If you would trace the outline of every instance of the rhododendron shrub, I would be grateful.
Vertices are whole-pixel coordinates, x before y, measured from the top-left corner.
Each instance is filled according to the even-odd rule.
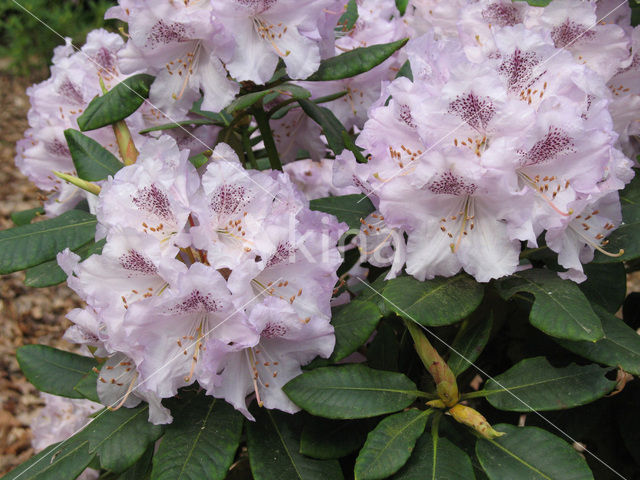
[[[410,0],[231,0],[199,1],[121,0],[105,14],[126,24],[119,34],[96,29],[79,49],[68,43],[55,50],[50,78],[29,88],[29,128],[17,145],[16,166],[44,192],[43,206],[11,215],[16,226],[0,232],[0,273],[25,271],[25,285],[41,288],[65,282],[84,303],[69,313],[65,339],[76,353],[39,345],[25,345],[16,352],[23,373],[41,392],[46,406],[32,423],[35,456],[3,478],[216,479],[409,479],[632,478],[640,470],[638,388],[631,379],[640,373],[638,293],[626,291],[626,274],[637,270],[640,251],[637,163],[640,104],[636,16],[624,1]]]

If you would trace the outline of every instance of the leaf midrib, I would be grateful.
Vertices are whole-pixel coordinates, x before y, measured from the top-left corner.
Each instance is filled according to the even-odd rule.
[[[0,238],[0,244],[6,241],[10,241],[30,236],[42,234],[73,227],[77,227],[87,225],[94,224],[98,223],[96,219],[91,219],[77,223],[67,224],[48,229],[41,229],[32,231],[22,235],[17,235],[9,236],[4,239]],[[33,225],[38,225],[36,224],[30,224]]]
[[[550,480],[555,480],[548,476],[512,452],[498,443],[494,440],[487,439],[490,443],[497,447],[524,465],[531,470],[535,472],[545,479]]]
[[[131,416],[123,422],[119,424],[117,428],[113,430],[98,443],[94,448],[90,449],[90,453],[96,452],[104,443],[110,439],[117,433],[123,429],[124,427],[130,423],[140,415],[148,410],[148,404],[141,409],[136,412]]]
[[[547,383],[560,381],[565,379],[574,378],[578,378],[582,376],[587,376],[592,374],[589,372],[584,372],[574,375],[568,375],[551,379],[541,381],[537,381],[533,383],[525,384],[512,387],[506,387],[496,390],[486,390],[484,389],[480,392],[485,392],[487,396],[497,393],[507,393],[507,391],[516,390],[535,386],[540,385]]]
[[[187,467],[189,461],[192,456],[197,444],[198,444],[200,437],[205,429],[209,418],[216,402],[216,399],[214,398],[210,405],[201,427],[198,430],[197,434],[189,451],[181,467],[179,472],[178,479],[182,478],[182,475]]]

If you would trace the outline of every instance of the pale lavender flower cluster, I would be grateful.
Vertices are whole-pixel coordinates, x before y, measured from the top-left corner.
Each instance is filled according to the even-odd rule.
[[[410,6],[409,23],[414,30],[431,32],[412,40],[404,50],[411,64],[414,79],[398,78],[386,87],[379,101],[369,110],[369,118],[356,143],[371,157],[367,164],[357,164],[351,152],[344,153],[336,164],[334,181],[340,186],[355,184],[374,201],[380,212],[365,221],[358,240],[365,259],[385,265],[393,264],[390,276],[397,274],[406,262],[406,272],[420,280],[452,275],[463,269],[481,282],[511,274],[518,268],[522,240],[535,248],[542,233],[548,247],[558,253],[558,262],[568,270],[560,276],[583,282],[582,264],[592,260],[595,248],[606,253],[607,235],[622,222],[618,193],[633,176],[632,163],[619,149],[618,135],[628,135],[637,126],[637,97],[628,82],[636,78],[630,31],[614,24],[597,24],[595,2],[556,0],[546,9],[505,1],[454,2],[459,6],[423,0]],[[627,97],[629,110],[623,113],[618,96]]]
[[[291,412],[299,410],[284,394],[280,387],[301,372],[300,367],[318,356],[329,357],[335,342],[330,319],[330,303],[341,259],[336,244],[346,227],[330,215],[309,210],[308,202],[284,173],[244,170],[232,149],[225,144],[217,145],[202,177],[187,159],[189,151],[180,151],[172,137],[165,136],[142,143],[136,164],[123,168],[103,185],[96,209],[99,224],[97,236],[107,240],[102,252],[79,263],[76,255],[68,251],[59,255],[59,262],[69,274],[68,283],[88,305],[68,314],[73,323],[65,338],[97,348],[96,356],[108,358],[103,365],[97,385],[101,402],[114,408],[134,406],[143,399],[150,403],[150,421],[165,424],[172,419],[159,400],[174,396],[180,388],[196,382],[210,394],[225,399],[250,418],[245,398],[254,391],[258,404]]]

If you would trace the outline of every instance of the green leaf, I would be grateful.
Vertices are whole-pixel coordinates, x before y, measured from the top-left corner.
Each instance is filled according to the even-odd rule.
[[[89,453],[89,441],[76,435],[65,441],[50,446],[20,465],[2,478],[2,480],[49,480],[74,479],[84,471],[96,455]]]
[[[355,299],[351,302],[343,306],[337,308],[335,313],[333,313],[331,322],[335,330],[336,344],[330,360],[334,362],[340,361],[352,353],[367,341],[374,331],[382,315],[377,306],[372,302]]]
[[[356,479],[367,480],[384,479],[396,472],[406,463],[410,456],[416,441],[424,431],[427,419],[432,410],[422,411],[414,409],[388,416],[381,421],[369,434],[365,443],[356,460],[354,472]]]
[[[55,218],[0,231],[0,274],[5,274],[35,266],[54,258],[56,254],[66,248],[75,249],[93,239],[95,234],[96,217],[86,212],[78,210],[71,210]]]
[[[377,329],[376,335],[372,341],[368,346],[367,351],[367,362],[370,367],[379,370],[398,371],[398,360],[400,345],[393,328],[387,323],[381,323]]]
[[[262,408],[253,408],[252,412],[256,418],[256,422],[247,422],[247,443],[251,468],[255,480],[288,480],[292,479],[301,480],[339,480],[343,479],[341,468],[336,460],[320,460],[308,458],[299,453],[300,448],[299,437],[301,415],[294,416],[274,410],[269,410]]]
[[[294,403],[314,415],[337,419],[364,418],[397,411],[409,406],[418,395],[415,384],[403,374],[371,369],[359,364],[353,364],[337,367],[323,367],[302,374],[292,380],[283,387],[284,391]]]
[[[208,396],[201,392],[175,414],[173,422],[167,427],[160,446],[153,459],[152,480],[169,480],[224,479],[233,460],[240,441],[243,422],[243,416],[225,401]]]
[[[189,157],[189,161],[192,163],[195,168],[199,168],[205,164],[210,160],[210,155],[208,156],[203,153],[199,153],[199,154]]]
[[[138,134],[144,134],[156,131],[161,131],[178,128],[184,128],[193,127],[201,125],[225,125],[221,118],[220,123],[211,119],[206,118],[204,119],[194,119],[186,120],[159,125],[147,128],[139,131]]]
[[[329,147],[335,155],[339,155],[345,148],[342,133],[346,130],[339,120],[335,116],[331,110],[320,106],[309,100],[299,99],[298,102],[306,114],[318,124],[322,127],[323,132],[327,140]]]
[[[587,280],[579,285],[579,287],[588,299],[593,303],[600,305],[610,312],[615,313],[622,305],[626,296],[626,272],[623,263],[607,264],[595,264],[591,263],[583,266],[584,271],[587,276]]]
[[[318,71],[306,79],[306,81],[327,81],[343,79],[352,77],[368,71],[372,69],[383,62],[406,44],[409,39],[404,39],[394,42],[357,48],[321,61]]]
[[[401,15],[404,15],[406,11],[406,9],[408,5],[408,0],[395,0],[396,6]]]
[[[611,391],[615,386],[616,382],[606,378],[605,374],[612,369],[593,364],[582,366],[574,364],[561,368],[556,368],[549,364],[545,357],[537,357],[522,360],[505,372],[493,378],[488,380],[483,390],[473,395],[485,396],[491,405],[501,410],[514,411],[520,412],[558,410],[571,408],[592,402],[602,397]]]
[[[117,480],[147,480],[150,478],[152,457],[154,456],[154,445],[150,445],[141,458],[131,467],[117,477]]]
[[[79,393],[81,397],[86,398],[100,404],[100,400],[97,393],[97,383],[99,375],[95,371],[90,371],[74,386],[74,390]]]
[[[47,287],[59,284],[67,280],[67,275],[59,266],[56,259],[55,259],[30,268],[25,271],[25,277],[24,284],[28,286],[38,288]],[[106,241],[104,239],[97,242],[92,241],[73,251],[83,260],[95,253],[99,255]]]
[[[412,81],[413,81],[413,74],[411,68],[411,66],[409,60],[407,60],[398,71],[396,78],[405,77]]]
[[[30,224],[32,220],[36,217],[45,214],[43,207],[37,207],[30,209],[11,213],[10,217],[15,226],[19,226],[26,225]]]
[[[499,281],[497,285],[499,292],[504,299],[508,299],[519,292],[526,292],[534,295],[535,299],[529,318],[531,324],[548,335],[571,340],[597,340],[602,337],[604,333],[599,319],[592,309],[588,301],[577,285],[571,281],[560,279],[555,272],[541,269],[531,269],[516,273]]]
[[[225,108],[225,112],[231,114],[238,110],[245,109],[254,104],[273,91],[269,89],[261,91],[249,93],[236,98]]]
[[[436,326],[447,325],[457,322],[473,312],[481,302],[484,294],[484,286],[465,274],[460,274],[454,277],[444,278],[440,277],[422,282],[411,277],[400,277],[387,282],[382,292],[388,308],[401,317],[426,326]]]
[[[142,456],[150,445],[162,435],[163,427],[149,423],[147,419],[149,407],[146,403],[136,408],[121,408],[115,411],[106,410],[94,418],[80,434],[89,439],[90,447],[89,452],[98,454],[102,468],[116,472],[122,472],[134,465]]]
[[[490,480],[561,480],[593,480],[593,476],[588,467],[586,462],[574,449],[561,439],[537,427],[517,427],[507,424],[494,425],[495,429],[507,434],[494,440],[479,438],[476,444],[476,455]]]
[[[376,209],[371,202],[365,195],[357,194],[346,195],[331,197],[327,197],[311,200],[310,205],[311,210],[316,210],[331,214],[337,217],[339,221],[344,222],[351,228],[360,230],[360,219],[364,219]]]
[[[556,340],[559,344],[570,351],[590,360],[613,367],[620,366],[627,372],[636,375],[640,375],[640,337],[635,330],[626,325],[623,321],[598,306],[593,306],[601,320],[605,336],[596,342]]]
[[[76,130],[70,129],[66,129],[64,133],[78,177],[88,181],[96,181],[105,180],[108,176],[112,176],[124,166],[115,156],[96,141]]]
[[[153,76],[146,74],[138,74],[130,77],[121,82],[105,94],[92,100],[77,121],[81,131],[88,131],[112,124],[124,119],[136,111],[148,97],[150,88],[154,80]]]
[[[98,365],[95,359],[60,350],[44,345],[26,345],[19,348],[16,355],[21,369],[28,380],[41,391],[70,398],[83,398],[81,394],[74,389],[75,385],[94,367]]]
[[[431,435],[431,433],[426,433],[418,439],[410,459],[398,473],[393,476],[393,480],[443,480],[447,479],[464,480],[474,480],[475,478],[471,461],[467,454],[447,439]]]
[[[369,420],[332,420],[309,416],[305,419],[300,440],[300,453],[318,459],[339,459],[360,448],[364,443],[370,428]]]
[[[478,357],[488,342],[493,323],[493,315],[490,314],[481,318],[473,320],[468,320],[463,323],[451,346],[450,352],[450,356],[447,363],[456,377],[465,371]]]
[[[354,27],[356,22],[358,18],[358,10],[356,0],[349,0],[345,7],[345,12],[340,18],[338,22],[338,26],[336,28],[336,32],[348,32]]]

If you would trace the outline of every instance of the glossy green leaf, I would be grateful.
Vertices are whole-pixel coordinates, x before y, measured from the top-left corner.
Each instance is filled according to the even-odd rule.
[[[199,168],[205,164],[209,161],[211,157],[210,155],[208,156],[203,153],[201,153],[193,156],[189,157],[189,160],[195,168]]]
[[[458,376],[466,370],[478,357],[488,342],[493,323],[492,315],[491,314],[482,318],[465,321],[462,325],[451,346],[450,351],[450,355],[447,362],[454,375]]]
[[[346,195],[331,197],[327,197],[311,200],[310,205],[311,210],[316,210],[331,214],[337,217],[338,221],[345,222],[350,228],[359,229],[361,224],[360,220],[365,218],[376,209],[371,202],[365,195],[357,194]]]
[[[103,147],[100,143],[76,130],[68,129],[64,132],[74,165],[79,178],[90,181],[97,181],[104,180],[109,176],[113,176],[120,169],[124,166],[114,155]]]
[[[436,326],[447,325],[457,322],[473,312],[481,302],[484,294],[484,286],[465,274],[460,274],[453,277],[445,278],[440,277],[422,282],[411,277],[400,277],[387,282],[382,292],[388,308],[403,318],[413,321],[426,326]]]
[[[146,451],[140,459],[131,467],[117,477],[117,480],[149,480],[151,472],[151,465],[154,452],[154,445],[148,447]]]
[[[381,323],[377,329],[376,335],[367,348],[367,362],[370,367],[379,370],[398,371],[398,360],[400,345],[393,328],[387,323]]]
[[[479,460],[490,480],[593,480],[593,476],[590,471],[585,460],[569,445],[561,439],[537,427],[518,427],[507,424],[494,425],[495,429],[507,434],[494,440],[478,439],[476,446],[476,453]]]
[[[383,62],[406,44],[409,39],[403,39],[398,41],[384,44],[373,45],[368,47],[360,47],[321,61],[319,68],[314,74],[306,79],[308,81],[327,81],[343,79],[352,77],[368,71],[372,69]]]
[[[579,285],[579,287],[592,304],[595,303],[600,305],[611,313],[615,313],[622,305],[626,296],[626,272],[623,263],[603,264],[597,264],[591,263],[584,265],[584,271],[587,276],[587,280]]]
[[[359,364],[352,364],[338,367],[323,367],[302,374],[285,385],[283,389],[292,401],[305,410],[314,415],[336,419],[365,418],[401,410],[411,404],[417,396],[416,385],[403,374],[371,369]]]
[[[87,439],[76,436],[62,442],[52,445],[23,463],[3,477],[2,480],[73,480],[84,471],[96,455],[89,453],[89,443]]]
[[[304,422],[300,439],[300,453],[318,459],[339,459],[360,448],[364,443],[370,428],[370,420],[332,420],[309,416]]]
[[[243,422],[243,415],[223,400],[208,396],[202,392],[193,398],[174,415],[174,421],[168,426],[153,460],[152,480],[175,480],[224,479],[233,460],[240,441]]]
[[[336,29],[337,32],[341,32],[345,33],[349,31],[354,27],[359,15],[358,14],[358,10],[356,0],[350,0],[345,6],[345,11],[339,20]]]
[[[28,286],[39,288],[56,285],[66,281],[67,275],[59,266],[56,259],[55,259],[30,268],[25,271],[25,277],[24,284]],[[106,241],[104,239],[97,242],[92,241],[73,251],[80,256],[82,260],[86,259],[93,254],[99,254],[101,251]]]
[[[300,421],[300,415],[295,416],[275,410],[270,410],[263,408],[255,408],[251,410],[256,419],[256,422],[247,422],[247,443],[252,474],[255,480],[342,480],[343,476],[341,469],[337,460],[319,460],[306,457],[299,453],[300,448],[299,437],[301,428]]]
[[[342,132],[346,131],[342,124],[328,108],[322,107],[309,100],[299,99],[298,102],[306,114],[318,124],[322,127],[322,130],[327,140],[329,147],[335,155],[339,155],[344,150],[345,146],[343,141]]]
[[[335,330],[336,344],[333,352],[330,359],[335,362],[339,361],[348,356],[367,341],[375,329],[382,315],[377,306],[372,302],[355,299],[351,302],[343,306],[338,307],[332,315],[331,322]]]
[[[621,320],[600,307],[594,305],[594,309],[601,319],[605,336],[596,342],[558,340],[559,344],[570,351],[590,360],[613,367],[620,366],[627,372],[636,375],[640,375],[640,335]]]
[[[81,397],[86,398],[100,404],[100,400],[97,393],[97,383],[99,375],[92,370],[87,373],[84,377],[83,376],[74,387],[74,390],[79,393]]]
[[[505,372],[487,381],[483,390],[474,395],[485,396],[491,405],[502,410],[522,412],[556,410],[571,408],[592,402],[611,392],[615,385],[615,381],[607,379],[605,374],[612,369],[593,364],[582,366],[571,364],[566,367],[556,368],[549,364],[545,357],[536,357],[522,360]]]
[[[88,131],[112,124],[124,119],[136,111],[148,97],[151,85],[154,80],[153,76],[146,74],[138,74],[127,78],[103,95],[96,98],[91,101],[83,113],[78,117],[77,121],[79,126],[82,131]]]
[[[123,408],[113,411],[106,410],[96,416],[80,434],[89,440],[90,447],[89,452],[98,454],[102,468],[117,472],[122,472],[134,465],[142,456],[150,445],[162,435],[163,427],[158,425],[154,425],[148,422],[149,407],[146,403],[135,408]]]
[[[227,113],[231,114],[239,110],[246,109],[260,100],[268,94],[272,92],[272,90],[264,90],[262,91],[254,92],[243,95],[234,99],[225,109]]]
[[[35,266],[55,258],[56,254],[66,248],[76,249],[94,238],[96,222],[95,216],[81,210],[71,210],[51,219],[0,231],[0,274],[5,274]]]
[[[593,311],[588,301],[577,285],[573,281],[560,279],[555,272],[542,269],[531,269],[516,273],[499,281],[497,287],[502,297],[508,299],[517,293],[522,292],[533,294],[535,298],[529,318],[531,324],[548,335],[571,340],[597,340],[604,335],[599,318]]]
[[[15,226],[20,226],[30,224],[32,220],[36,217],[45,214],[43,207],[37,207],[30,209],[11,213],[10,217]]]
[[[81,394],[73,388],[97,363],[95,359],[60,350],[44,345],[25,345],[17,350],[16,356],[20,366],[26,378],[41,391],[70,398],[83,398]]]
[[[409,461],[391,479],[396,480],[443,480],[447,479],[456,480],[475,480],[472,464],[468,455],[462,450],[445,438],[434,436],[429,432],[422,435],[418,440]]]
[[[354,472],[356,480],[371,480],[384,479],[398,471],[408,461],[416,441],[424,431],[428,415],[432,412],[413,409],[407,411],[388,416],[381,421],[369,434],[365,443],[356,460]]]
[[[532,6],[543,7],[547,6],[553,0],[514,0],[517,1],[525,1],[530,5]]]
[[[408,0],[395,0],[396,6],[401,15],[404,15],[409,2]]]

